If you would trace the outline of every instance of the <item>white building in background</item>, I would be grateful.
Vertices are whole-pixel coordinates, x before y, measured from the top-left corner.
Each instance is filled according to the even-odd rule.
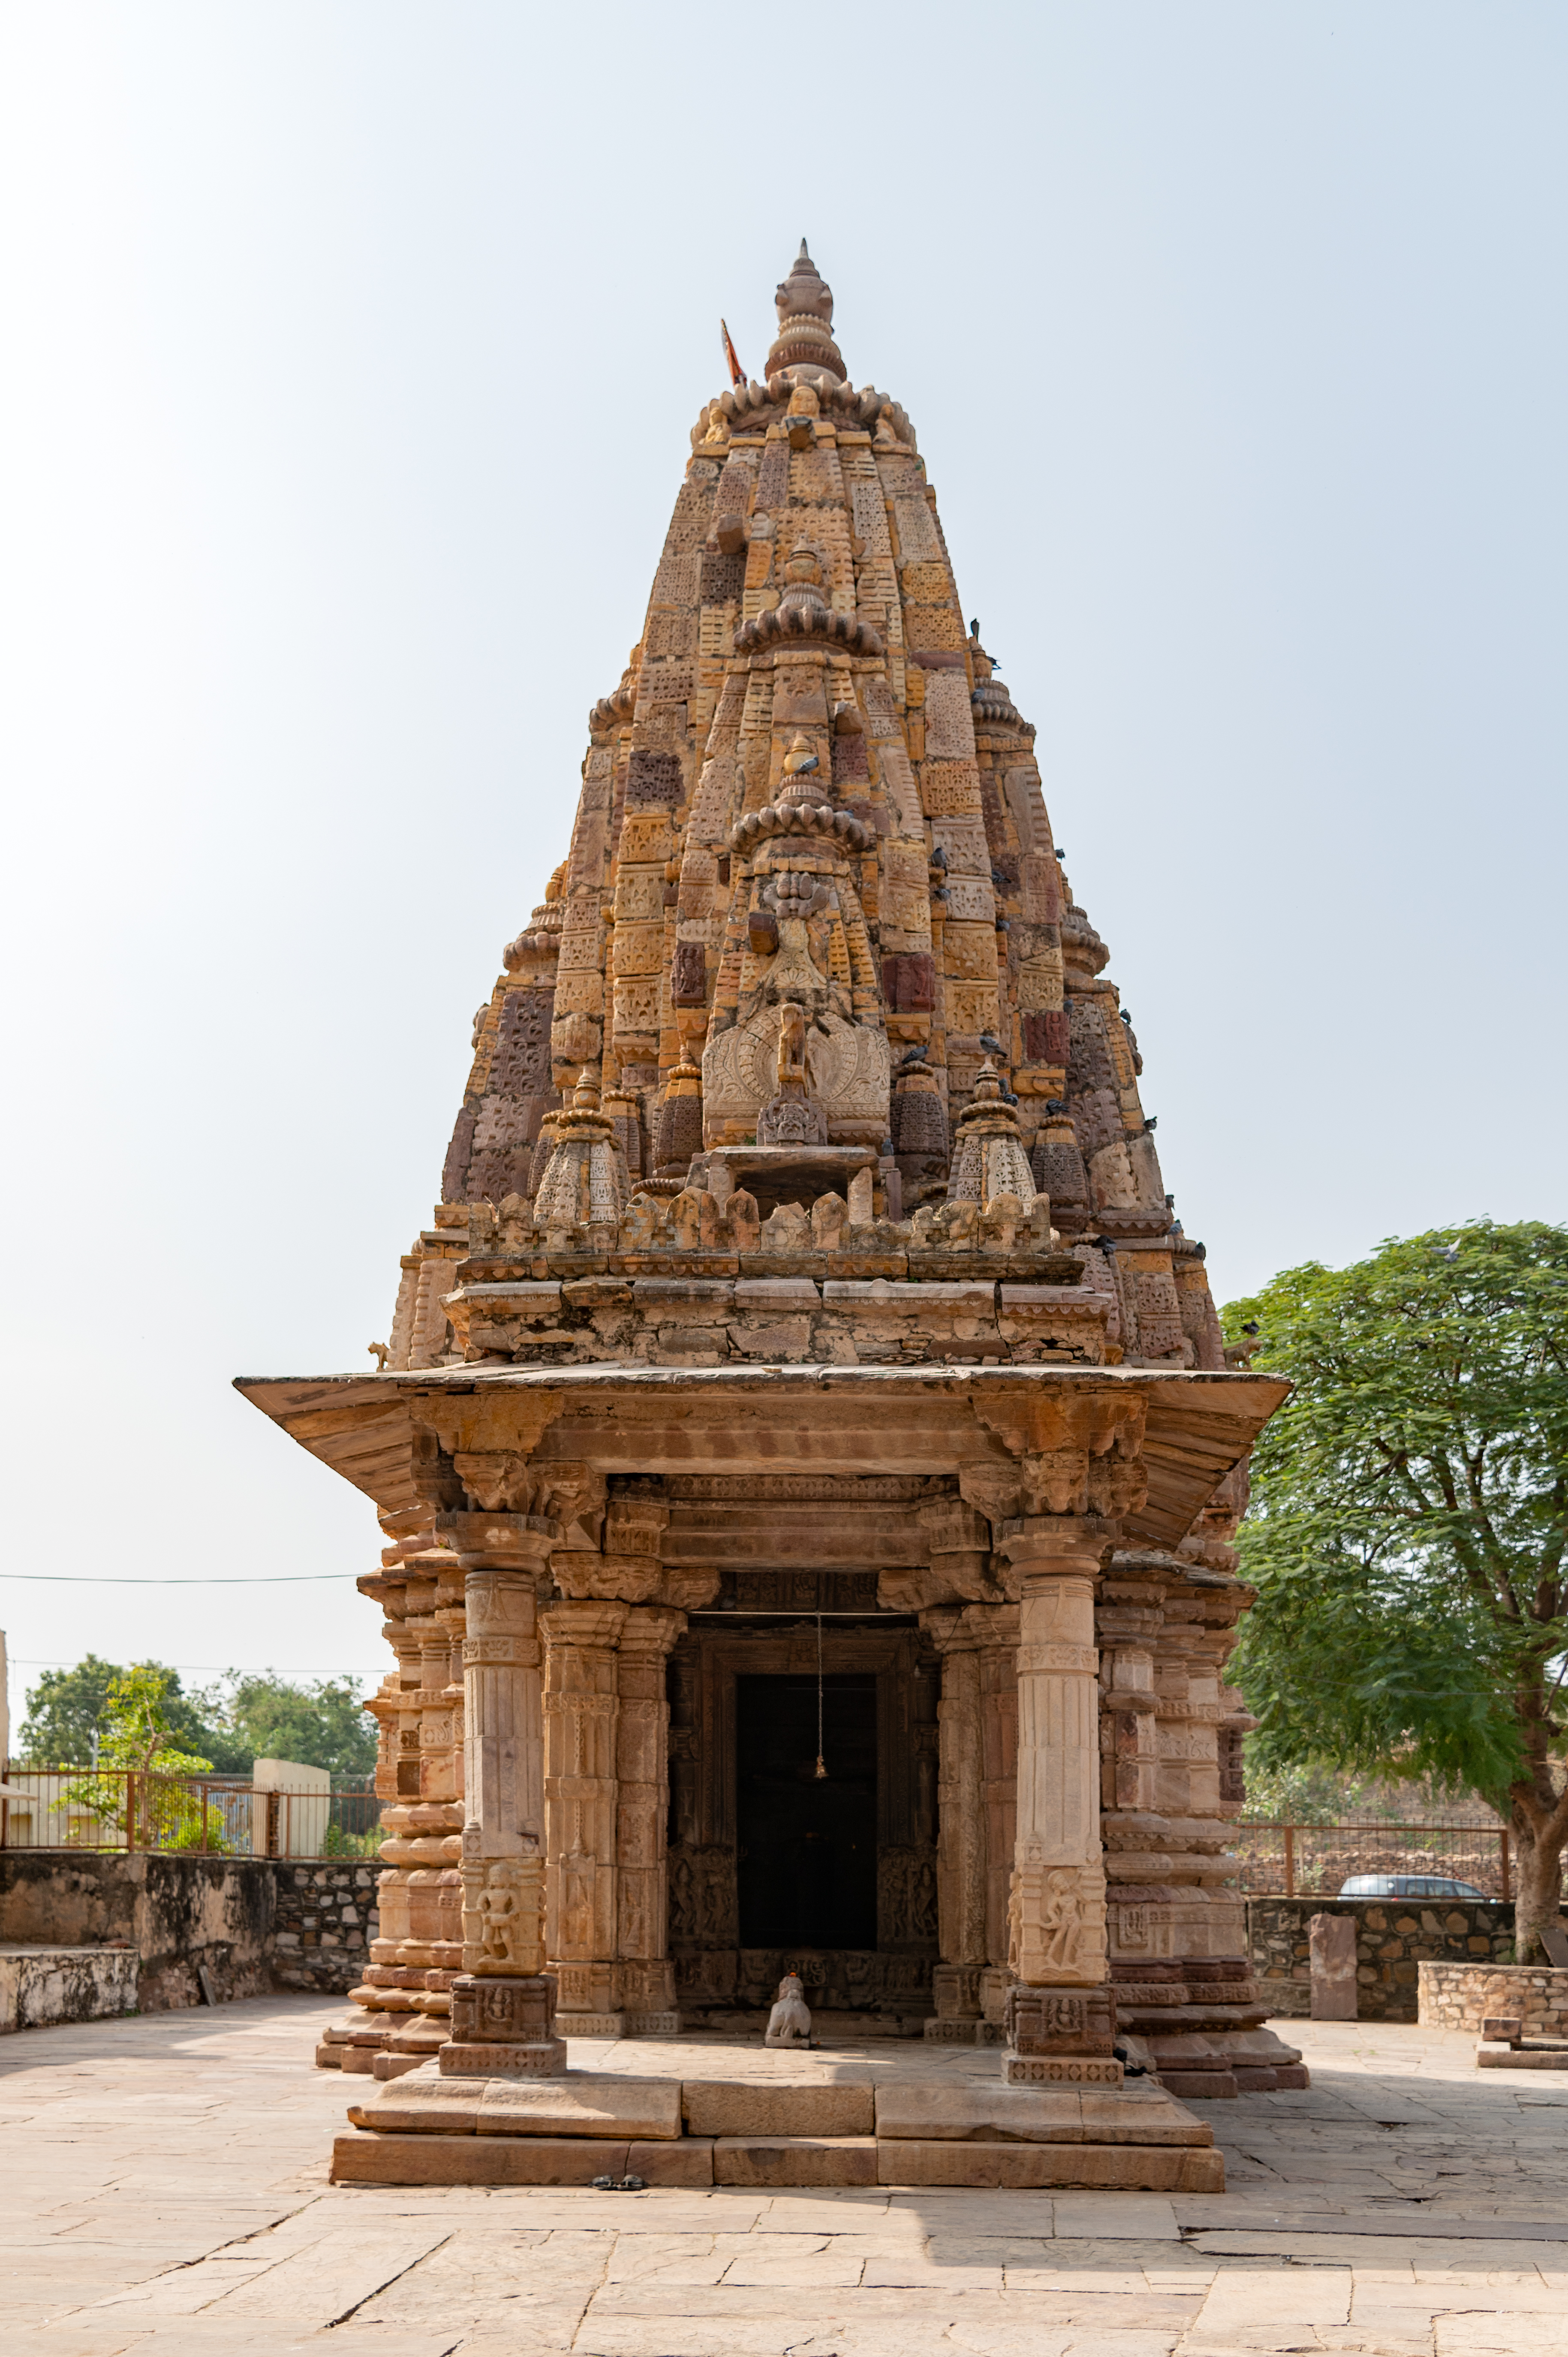
[[[316,1857],[323,1855],[330,1816],[331,1778],[328,1770],[278,1759],[259,1759],[254,1761],[251,1780],[256,1795],[257,1820],[253,1846],[256,1852],[271,1846],[260,1820],[261,1794],[278,1795],[276,1855]]]

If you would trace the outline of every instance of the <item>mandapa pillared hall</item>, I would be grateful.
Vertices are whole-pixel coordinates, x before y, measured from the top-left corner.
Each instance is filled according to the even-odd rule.
[[[828,289],[804,248],[781,286],[767,378],[726,391],[702,411],[631,662],[593,713],[570,845],[483,1008],[435,1216],[404,1260],[391,1340],[375,1374],[241,1383],[254,1404],[375,1501],[388,1544],[364,1591],[381,1604],[396,1664],[377,1698],[387,1858],[373,1964],[322,2059],[402,2080],[372,2105],[341,2173],[387,2173],[408,2117],[460,2141],[497,2083],[560,2113],[561,2040],[761,2029],[782,1973],[799,1971],[821,2035],[875,2029],[970,2050],[1001,2139],[1029,2142],[1037,2182],[1210,2185],[1219,2159],[1176,2097],[1305,2083],[1297,2054],[1264,2028],[1227,1849],[1246,1718],[1223,1669],[1246,1600],[1231,1546],[1249,1446],[1287,1387],[1227,1364],[1199,1246],[1173,1218],[1105,946],[1066,884],[1026,723],[961,608],[926,468],[900,404],[846,381]],[[875,2166],[941,2182],[941,2147],[889,2115]]]

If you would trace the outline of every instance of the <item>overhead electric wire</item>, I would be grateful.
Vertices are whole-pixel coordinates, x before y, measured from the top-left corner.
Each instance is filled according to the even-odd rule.
[[[363,1575],[352,1573],[306,1575],[255,1575],[195,1578],[107,1575],[40,1575],[0,1570],[0,1578],[58,1584],[171,1585],[227,1585],[257,1584],[264,1585],[295,1584],[358,1577]]]

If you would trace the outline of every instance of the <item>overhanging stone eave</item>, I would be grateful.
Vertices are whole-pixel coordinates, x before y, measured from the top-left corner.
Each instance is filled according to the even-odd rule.
[[[723,1459],[736,1473],[808,1464],[821,1470],[950,1470],[1005,1455],[985,1425],[953,1411],[1019,1387],[1101,1391],[1133,1385],[1145,1394],[1149,1497],[1125,1526],[1133,1542],[1174,1546],[1291,1388],[1283,1378],[1257,1374],[1113,1367],[852,1367],[804,1364],[700,1369],[604,1367],[534,1369],[469,1365],[320,1377],[236,1379],[235,1388],[305,1448],[372,1499],[382,1512],[405,1511],[416,1501],[410,1472],[414,1409],[419,1398],[505,1393],[564,1394],[540,1446],[542,1455],[586,1458],[607,1471],[681,1470]],[[766,1399],[783,1410],[745,1432],[756,1405]],[[844,1411],[852,1405],[878,1411],[874,1428]],[[731,1401],[744,1412],[741,1428],[723,1415]],[[661,1425],[666,1405],[679,1412]]]

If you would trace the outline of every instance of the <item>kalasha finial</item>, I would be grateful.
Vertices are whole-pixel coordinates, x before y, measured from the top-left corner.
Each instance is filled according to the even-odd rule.
[[[840,383],[847,379],[843,360],[832,336],[832,294],[811,257],[804,239],[788,277],[775,290],[780,331],[767,358],[766,373],[786,372],[814,380],[825,374]]]

